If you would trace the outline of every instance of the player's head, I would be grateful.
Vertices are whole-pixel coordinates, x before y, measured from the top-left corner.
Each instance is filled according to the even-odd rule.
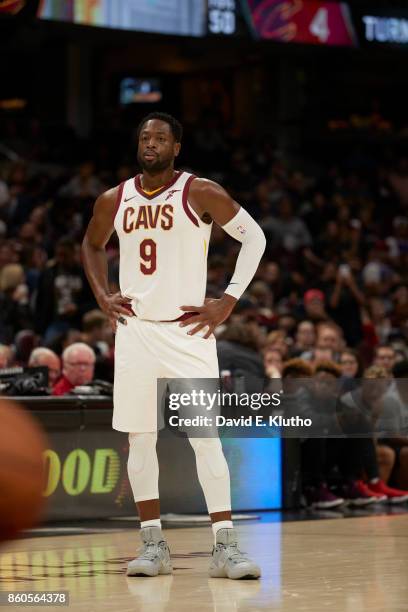
[[[142,169],[154,174],[165,170],[173,165],[175,157],[178,156],[180,149],[183,129],[179,121],[170,115],[165,113],[155,112],[146,116],[140,123],[137,130],[138,146],[138,161]]]

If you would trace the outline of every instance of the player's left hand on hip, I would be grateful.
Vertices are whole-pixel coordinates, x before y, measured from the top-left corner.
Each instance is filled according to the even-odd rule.
[[[216,327],[226,320],[229,316],[237,300],[231,296],[225,294],[221,299],[216,299],[206,298],[203,306],[190,306],[186,305],[179,307],[186,312],[191,312],[193,311],[197,313],[179,324],[181,327],[190,326],[196,324],[187,334],[193,335],[205,328],[208,328],[203,338],[208,339],[213,333]]]

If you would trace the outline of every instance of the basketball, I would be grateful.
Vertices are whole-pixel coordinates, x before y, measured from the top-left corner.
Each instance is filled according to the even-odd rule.
[[[0,420],[1,424],[0,437],[0,542],[11,539],[22,530],[34,526],[40,518],[43,505],[44,476],[43,453],[46,447],[46,439],[40,427],[28,412],[15,403],[7,400],[0,400]]]
[[[0,0],[0,12],[7,13],[15,14],[19,12],[25,6],[26,2],[25,0]]]

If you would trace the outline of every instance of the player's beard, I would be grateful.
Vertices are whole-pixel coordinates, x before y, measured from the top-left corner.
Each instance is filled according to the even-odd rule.
[[[143,171],[145,171],[152,175],[157,174],[166,170],[171,166],[172,160],[171,158],[164,159],[159,157],[151,161],[147,160],[139,153],[137,157],[139,164]]]

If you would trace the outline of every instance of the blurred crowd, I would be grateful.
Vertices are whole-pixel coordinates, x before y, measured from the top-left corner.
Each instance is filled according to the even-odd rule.
[[[270,138],[249,140],[221,130],[219,118],[208,113],[197,126],[188,126],[180,166],[219,182],[258,219],[268,239],[265,255],[253,281],[228,321],[217,330],[221,374],[233,376],[242,371],[266,379],[281,378],[294,359],[315,376],[320,363],[330,364],[337,375],[347,379],[359,378],[373,365],[390,377],[397,364],[408,360],[408,154],[388,152],[378,159],[371,151],[354,151],[341,162],[308,160],[307,156],[287,156],[272,146]],[[53,393],[62,394],[95,378],[113,382],[114,336],[104,315],[97,307],[81,266],[80,245],[97,195],[137,172],[134,133],[114,125],[95,133],[90,141],[82,141],[68,128],[46,129],[33,117],[24,124],[9,121],[2,124],[0,163],[0,369],[20,365],[48,365]],[[214,225],[208,262],[208,297],[220,297],[233,271],[239,245]],[[107,245],[109,284],[112,293],[118,290],[119,251],[115,234]]]

